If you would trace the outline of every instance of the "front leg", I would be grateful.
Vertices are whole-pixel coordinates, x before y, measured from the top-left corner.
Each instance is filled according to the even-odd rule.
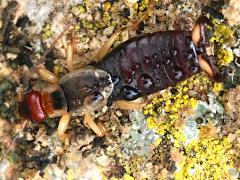
[[[44,67],[43,65],[39,65],[37,69],[37,71],[41,78],[42,79],[45,81],[46,81],[52,84],[58,84],[59,81],[55,74],[45,68]]]
[[[95,122],[92,117],[90,113],[85,113],[84,118],[84,125],[88,127],[93,130],[96,134],[96,135],[100,137],[104,136],[105,133],[104,132],[103,128],[99,127]]]
[[[59,138],[63,137],[64,134],[67,128],[71,118],[70,114],[66,112],[65,115],[64,113],[59,122],[59,123],[57,131],[58,137],[61,137]]]
[[[40,65],[37,70],[41,78],[42,79],[50,83],[49,85],[42,90],[43,102],[45,109],[47,112],[49,117],[61,117],[61,119],[60,119],[57,131],[58,137],[61,139],[65,139],[65,132],[68,126],[71,117],[70,113],[67,112],[67,106],[65,100],[64,102],[64,106],[60,109],[54,109],[52,106],[51,98],[51,94],[55,92],[61,92],[60,94],[62,94],[62,92],[61,88],[59,88],[58,82],[59,82],[58,78],[50,71],[46,69],[41,65]]]

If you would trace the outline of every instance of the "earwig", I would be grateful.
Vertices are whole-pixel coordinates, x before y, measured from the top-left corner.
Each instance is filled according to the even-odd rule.
[[[126,110],[126,104],[128,109],[141,108],[141,104],[132,102],[132,100],[143,97],[175,85],[189,77],[200,72],[202,68],[213,80],[218,81],[222,80],[221,76],[214,64],[213,59],[215,58],[207,55],[205,46],[206,42],[204,35],[204,23],[211,24],[205,17],[200,17],[197,21],[192,31],[166,31],[147,34],[133,38],[121,44],[107,54],[105,50],[111,47],[119,32],[114,33],[110,39],[104,46],[104,50],[97,56],[103,60],[81,69],[73,70],[71,52],[67,62],[70,72],[64,76],[59,80],[55,75],[38,64],[31,72],[37,71],[42,78],[49,83],[45,88],[24,93],[20,96],[19,109],[20,115],[27,119],[37,123],[42,123],[46,117],[57,117],[61,116],[57,132],[59,137],[63,137],[71,117],[84,115],[84,123],[88,126],[99,136],[105,136],[103,131],[104,127],[100,127],[91,117],[91,113],[99,109],[108,103],[113,102],[121,108]],[[40,61],[41,64],[50,50],[56,43],[70,28],[70,23],[64,30],[54,41],[49,49],[45,52]],[[29,80],[29,76],[25,81],[20,92],[23,91]],[[13,142],[11,142],[6,151],[2,156],[3,159]],[[26,121],[24,121],[22,128],[26,126]],[[13,138],[16,139],[18,135]]]

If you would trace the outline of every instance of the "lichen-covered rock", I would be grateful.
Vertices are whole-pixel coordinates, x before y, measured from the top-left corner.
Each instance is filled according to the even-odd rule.
[[[150,145],[154,143],[159,136],[156,134],[155,134],[153,130],[149,130],[147,127],[147,124],[145,120],[145,116],[140,112],[138,111],[134,111],[129,114],[129,117],[132,123],[132,125],[126,135],[124,135],[125,141],[124,139],[123,149],[123,153],[124,153],[131,156],[134,155],[143,156],[149,153],[151,149],[150,146]]]
[[[224,96],[224,104],[226,113],[230,115],[232,118],[236,120],[238,125],[240,126],[240,86],[237,87],[232,89],[230,89]]]
[[[235,25],[239,25],[240,23],[240,1],[238,0],[230,0],[230,2],[227,8],[223,10],[224,17],[226,18],[231,26]]]

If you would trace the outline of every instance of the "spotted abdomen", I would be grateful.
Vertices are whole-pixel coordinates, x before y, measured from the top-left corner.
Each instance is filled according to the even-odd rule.
[[[187,31],[166,31],[164,32],[158,32],[131,39],[118,46],[103,58],[103,59],[100,63],[96,64],[96,67],[104,70],[111,74],[115,86],[112,95],[112,100],[124,99],[127,100],[133,100],[141,96],[148,95],[155,92],[177,84],[177,83],[200,71],[196,50],[191,38],[191,32]]]

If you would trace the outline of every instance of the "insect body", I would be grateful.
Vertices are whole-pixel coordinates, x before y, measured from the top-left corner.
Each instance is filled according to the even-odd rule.
[[[205,47],[204,28],[203,24],[208,21],[204,18],[199,18],[192,31],[169,31],[152,33],[131,39],[119,45],[110,52],[99,62],[91,66],[76,70],[69,73],[59,80],[49,71],[41,69],[38,71],[44,80],[50,81],[49,85],[41,90],[33,90],[25,94],[19,104],[19,111],[22,116],[35,122],[41,123],[46,116],[53,117],[61,116],[58,128],[58,135],[61,137],[65,132],[71,116],[76,116],[85,115],[84,123],[88,125],[99,137],[104,135],[104,128],[94,122],[91,117],[90,113],[104,106],[108,102],[131,101],[139,97],[148,95],[176,84],[197,73],[202,69],[215,81],[220,81],[221,77],[213,62],[212,57],[207,56]]]
[[[20,114],[27,118],[37,122],[42,122],[46,116],[53,117],[65,115],[68,123],[70,117],[69,112],[71,116],[82,115],[95,111],[109,102],[123,100],[131,101],[166,88],[170,86],[174,86],[178,83],[199,72],[201,68],[213,79],[217,81],[221,80],[217,69],[214,65],[212,59],[206,54],[203,28],[203,24],[207,19],[200,18],[197,22],[192,32],[190,31],[169,31],[152,33],[131,39],[119,45],[110,52],[99,62],[90,67],[73,71],[63,77],[62,79],[54,81],[49,77],[51,84],[42,90],[26,93],[22,102],[20,102]],[[62,132],[66,130],[66,126],[64,125]],[[99,130],[98,134],[103,135]]]
[[[36,89],[20,94],[19,111],[20,115],[26,118],[20,130],[8,146],[1,158],[2,160],[9,150],[11,145],[26,125],[27,119],[34,122],[41,123],[47,117],[61,117],[58,128],[58,134],[60,138],[64,135],[71,117],[84,115],[84,124],[91,128],[98,136],[104,136],[105,130],[101,123],[95,123],[90,114],[107,104],[107,102],[113,102],[123,109],[140,108],[143,106],[131,101],[139,97],[145,96],[168,87],[173,86],[203,69],[213,80],[218,81],[222,80],[213,62],[214,58],[207,55],[205,46],[206,42],[204,34],[204,24],[209,22],[206,18],[200,17],[196,23],[192,31],[169,31],[152,33],[131,39],[119,45],[101,59],[102,61],[80,69],[72,70],[73,65],[71,61],[67,62],[70,73],[66,75],[60,80],[51,72],[38,66],[31,71],[32,72],[37,69],[40,76],[49,83],[42,89]],[[113,41],[119,33],[115,33],[103,47],[109,47],[100,51],[104,52],[113,45]],[[58,37],[51,45],[51,49],[56,43],[70,27],[70,24]],[[43,62],[50,49],[48,49],[39,61]],[[23,90],[29,79],[27,78],[22,88]]]
[[[157,32],[132,39],[122,44],[109,53],[102,61],[95,66],[97,68],[102,69],[111,74],[112,79],[114,83],[114,90],[111,96],[112,100],[124,99],[127,100],[133,100],[141,96],[145,96],[168,87],[173,86],[194,74],[199,72],[200,68],[198,58],[198,52],[197,52],[191,37],[191,32],[185,31],[167,31],[165,32]]]

